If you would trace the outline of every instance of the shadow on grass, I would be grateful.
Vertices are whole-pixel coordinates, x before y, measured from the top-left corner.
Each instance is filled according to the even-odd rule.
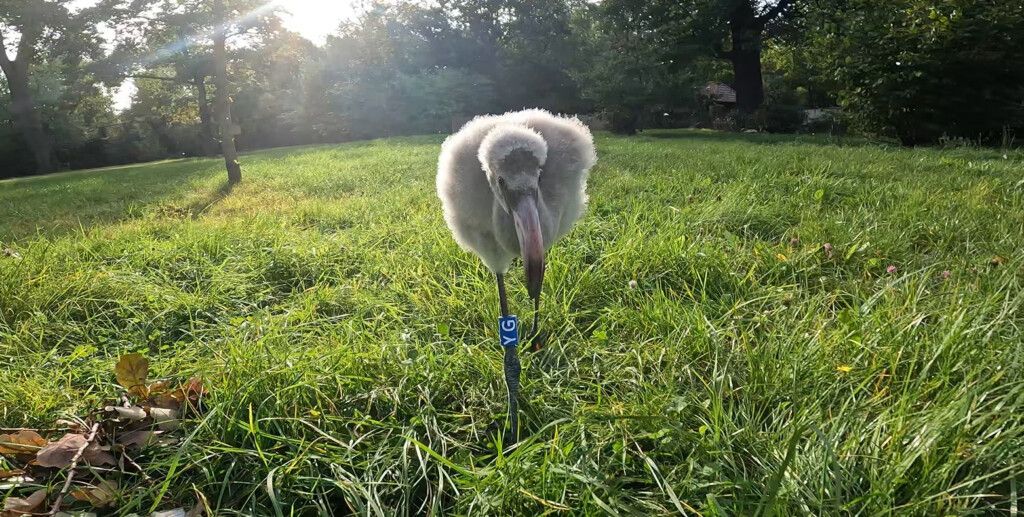
[[[211,208],[228,197],[233,190],[236,184],[226,181],[221,187],[203,198],[191,204],[188,209],[190,216],[193,220],[199,219]]]
[[[203,197],[202,193],[211,179],[225,173],[217,160],[189,159],[171,162],[161,162],[121,167],[16,179],[0,183],[0,240],[7,241],[34,237],[38,235],[57,236],[98,225],[136,218],[150,210],[153,205],[186,202],[179,210],[202,213],[223,199],[232,190],[225,185]],[[198,201],[190,201],[200,195]]]

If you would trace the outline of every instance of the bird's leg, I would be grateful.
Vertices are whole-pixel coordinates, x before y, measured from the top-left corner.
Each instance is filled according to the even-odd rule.
[[[500,273],[496,274],[499,297],[500,308],[502,317],[508,317],[509,313],[507,297],[503,274]]]
[[[521,368],[517,346],[506,346],[504,350],[504,371],[508,393],[508,403],[509,411],[508,418],[509,426],[503,434],[503,447],[509,447],[517,442],[519,436],[518,413],[518,401],[519,383]],[[497,280],[501,313],[504,318],[509,316],[507,297],[503,275],[498,273]]]
[[[540,296],[534,299],[534,310],[532,327],[528,335],[526,342],[536,350],[540,350],[542,343],[540,337],[539,318]]]

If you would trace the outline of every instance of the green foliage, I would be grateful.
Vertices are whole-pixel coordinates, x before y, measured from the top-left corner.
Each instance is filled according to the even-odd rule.
[[[954,0],[939,2],[920,0],[850,0],[825,11],[820,32],[811,42],[825,59],[821,62],[823,75],[833,74],[839,85],[839,100],[862,128],[898,137],[905,144],[932,144],[944,135],[997,144],[1005,128],[1024,129],[1024,54],[1020,45],[1020,35],[1024,30],[1024,12],[1018,3],[990,0]]]
[[[97,32],[100,21],[115,25],[123,21],[126,14],[134,11],[135,4],[119,0],[109,0],[85,6],[66,0],[19,0],[0,4],[0,59],[6,104],[0,112],[0,123],[8,123],[21,134],[7,145],[15,159],[12,168],[0,168],[0,177],[35,170],[52,173],[54,158],[65,163],[75,162],[79,166],[91,166],[90,144],[96,141],[98,128],[111,121],[109,103],[90,66],[101,57],[103,40]],[[32,149],[33,159],[31,164],[17,157],[27,154],[28,149]],[[83,161],[76,158],[83,151],[87,156]]]
[[[501,456],[487,443],[486,426],[503,418],[505,390],[495,322],[499,306],[491,274],[449,237],[432,187],[440,136],[259,152],[244,157],[247,179],[224,197],[221,160],[191,160],[0,182],[0,256],[0,395],[4,427],[43,427],[117,397],[111,366],[124,354],[141,353],[150,360],[149,378],[206,378],[208,413],[182,423],[180,445],[145,449],[132,457],[156,483],[126,481],[120,514],[194,505],[199,490],[216,514],[301,515],[322,509],[393,515],[537,515],[563,506],[578,515],[697,515],[1009,515],[1024,467],[1023,257],[1024,191],[1019,181],[1024,155],[1018,152],[915,150],[869,146],[857,140],[684,131],[650,131],[630,139],[597,135],[600,162],[591,179],[589,214],[550,254],[542,323],[553,335],[545,350],[524,355],[523,414],[527,442]],[[529,309],[520,270],[509,275],[513,307]],[[27,497],[35,486],[10,494]],[[1009,261],[990,266],[994,254]]]
[[[795,133],[800,130],[804,122],[804,111],[806,105],[801,102],[796,88],[792,87],[785,78],[777,75],[767,75],[766,80],[766,95],[765,104],[755,115],[757,126],[767,131],[775,133]]]
[[[1016,35],[1024,30],[1024,15],[1015,3],[992,0],[844,0],[836,2],[723,0],[650,1],[628,0],[449,0],[436,4],[408,1],[367,3],[359,19],[343,25],[321,48],[282,28],[274,8],[254,0],[226,1],[236,22],[230,24],[228,68],[236,146],[247,149],[449,131],[454,119],[529,107],[602,116],[616,133],[631,134],[643,128],[701,125],[723,129],[761,128],[772,132],[836,132],[848,126],[862,133],[898,138],[905,144],[970,141],[977,145],[1010,145],[1024,129],[1024,58]],[[0,23],[47,40],[29,47],[32,96],[60,168],[78,168],[165,158],[217,154],[220,130],[213,121],[212,17],[210,0],[106,0],[86,9],[67,1],[22,0],[0,4]],[[0,176],[33,171],[33,140],[15,125],[12,107],[0,105]],[[114,114],[106,87],[132,76],[141,88],[128,111]],[[742,107],[720,106],[697,92],[710,81],[724,82],[739,90]],[[844,107],[839,121],[803,122],[805,108]],[[99,20],[117,29],[111,42],[104,42],[97,29]],[[8,83],[0,78],[0,94],[9,99]]]
[[[452,115],[472,115],[489,111],[495,107],[494,83],[486,77],[466,69],[419,61],[424,58],[437,59],[437,53],[413,53],[418,47],[410,41],[422,41],[415,23],[424,23],[417,17],[424,12],[398,9],[381,9],[368,13],[359,24],[348,25],[341,37],[331,39],[325,49],[325,62],[321,72],[328,89],[326,100],[332,115],[320,128],[333,140],[374,138],[397,134],[418,134],[450,131]]]
[[[566,71],[579,53],[570,42],[570,6],[568,2],[510,1],[475,2],[467,1],[447,4],[447,9],[422,7],[413,4],[383,5],[366,12],[360,21],[346,25],[326,46],[318,82],[325,85],[329,115],[317,126],[324,138],[332,140],[371,138],[399,134],[433,133],[450,130],[452,118],[535,106],[570,113],[581,105],[577,89]]]
[[[613,132],[624,134],[633,134],[647,123],[652,115],[680,108],[693,108],[696,103],[696,79],[687,72],[674,72],[666,64],[657,43],[657,34],[651,31],[651,22],[643,3],[624,1],[603,2],[596,10],[580,13],[575,22],[579,43],[588,61],[577,65],[574,76],[584,96],[595,104],[597,110],[609,123]]]

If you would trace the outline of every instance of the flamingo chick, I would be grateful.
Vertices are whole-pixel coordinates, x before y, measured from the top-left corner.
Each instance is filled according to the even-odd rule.
[[[559,117],[543,110],[533,109],[496,116],[476,117],[444,142],[439,160],[437,186],[447,224],[461,247],[476,254],[496,276],[502,316],[509,316],[503,278],[515,257],[520,256],[523,261],[529,294],[535,305],[533,336],[537,329],[537,317],[545,267],[545,252],[569,232],[584,210],[587,201],[586,184],[589,172],[597,160],[592,136],[588,128],[576,118]]]

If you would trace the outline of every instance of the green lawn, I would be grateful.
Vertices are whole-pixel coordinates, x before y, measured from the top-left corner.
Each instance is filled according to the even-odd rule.
[[[149,448],[136,458],[154,482],[122,474],[122,514],[192,504],[200,491],[218,514],[305,515],[560,515],[1015,515],[1024,505],[1024,272],[1024,154],[967,150],[903,150],[853,141],[697,132],[648,132],[636,138],[598,137],[600,160],[591,177],[590,213],[549,255],[542,323],[553,334],[545,350],[523,355],[522,418],[529,436],[511,455],[497,455],[485,430],[505,409],[495,286],[478,259],[458,249],[444,225],[433,183],[441,136],[257,152],[243,158],[245,181],[225,195],[222,161],[190,160],[0,182],[0,242],[21,258],[0,254],[0,427],[48,427],[58,418],[83,414],[119,395],[111,368],[120,353],[144,352],[157,377],[203,376],[211,392],[207,414],[182,426],[182,446]],[[514,310],[530,315],[520,268],[509,280]]]

